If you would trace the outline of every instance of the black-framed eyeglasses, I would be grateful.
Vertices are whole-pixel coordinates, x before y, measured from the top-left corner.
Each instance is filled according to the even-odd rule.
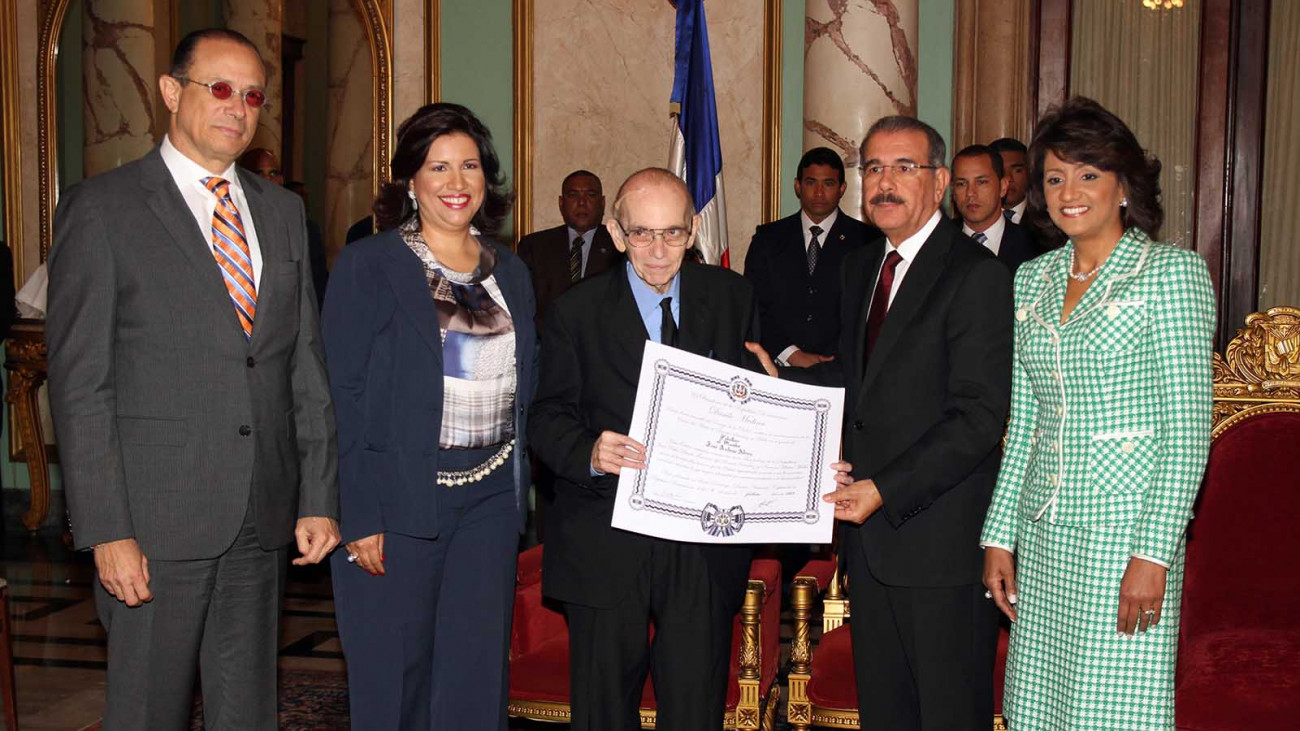
[[[884,175],[886,171],[893,170],[896,175],[901,178],[907,178],[916,175],[921,170],[932,170],[939,169],[940,166],[930,165],[923,165],[915,163],[899,163],[897,164],[881,164],[871,165],[864,167],[864,177],[871,178],[878,178]]]
[[[229,100],[233,93],[239,95],[247,106],[254,109],[269,108],[270,105],[263,90],[255,88],[239,91],[235,90],[231,84],[225,81],[203,82],[181,76],[173,76],[174,79],[183,83],[191,83],[206,87],[214,98],[221,101]]]
[[[625,238],[633,247],[640,248],[650,246],[656,238],[661,238],[666,245],[674,247],[684,246],[690,238],[691,231],[689,227],[677,226],[659,229],[653,229],[641,227],[625,228],[620,222],[616,221]]]

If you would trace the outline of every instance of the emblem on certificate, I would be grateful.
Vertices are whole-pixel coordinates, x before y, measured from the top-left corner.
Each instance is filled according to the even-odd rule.
[[[672,540],[723,543],[829,543],[833,524],[833,506],[822,501],[822,495],[835,489],[831,464],[839,454],[844,390],[802,385],[773,378],[652,342],[646,344],[630,435],[646,446],[646,469],[621,471],[612,526]]]

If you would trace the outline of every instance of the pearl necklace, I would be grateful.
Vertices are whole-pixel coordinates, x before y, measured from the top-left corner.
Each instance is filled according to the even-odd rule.
[[[1069,271],[1068,276],[1072,279],[1079,282],[1086,282],[1098,272],[1102,265],[1102,263],[1087,272],[1075,273],[1075,257],[1074,250],[1070,249],[1068,262],[1069,264]]]

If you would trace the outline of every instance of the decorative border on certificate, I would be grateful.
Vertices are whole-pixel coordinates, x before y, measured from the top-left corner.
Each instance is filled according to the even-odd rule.
[[[650,468],[638,471],[628,503],[633,510],[648,510],[665,515],[699,522],[701,531],[715,537],[724,537],[736,534],[749,522],[816,524],[820,518],[821,501],[819,489],[820,475],[825,465],[824,445],[830,417],[831,403],[825,399],[800,399],[783,396],[755,389],[749,379],[739,376],[726,380],[705,375],[660,359],[655,361],[652,393],[643,444],[652,452],[659,421],[659,415],[664,389],[670,379],[680,379],[725,393],[735,403],[755,401],[815,414],[815,451],[810,461],[807,479],[805,508],[803,512],[748,512],[742,504],[724,508],[711,503],[698,507],[679,505],[646,497],[645,484]]]

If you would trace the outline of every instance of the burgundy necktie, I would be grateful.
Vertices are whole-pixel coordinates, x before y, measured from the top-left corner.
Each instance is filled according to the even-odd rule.
[[[872,298],[867,318],[866,335],[866,344],[864,352],[864,363],[868,361],[888,311],[890,294],[894,281],[896,268],[903,258],[895,250],[891,248],[884,260]]]

